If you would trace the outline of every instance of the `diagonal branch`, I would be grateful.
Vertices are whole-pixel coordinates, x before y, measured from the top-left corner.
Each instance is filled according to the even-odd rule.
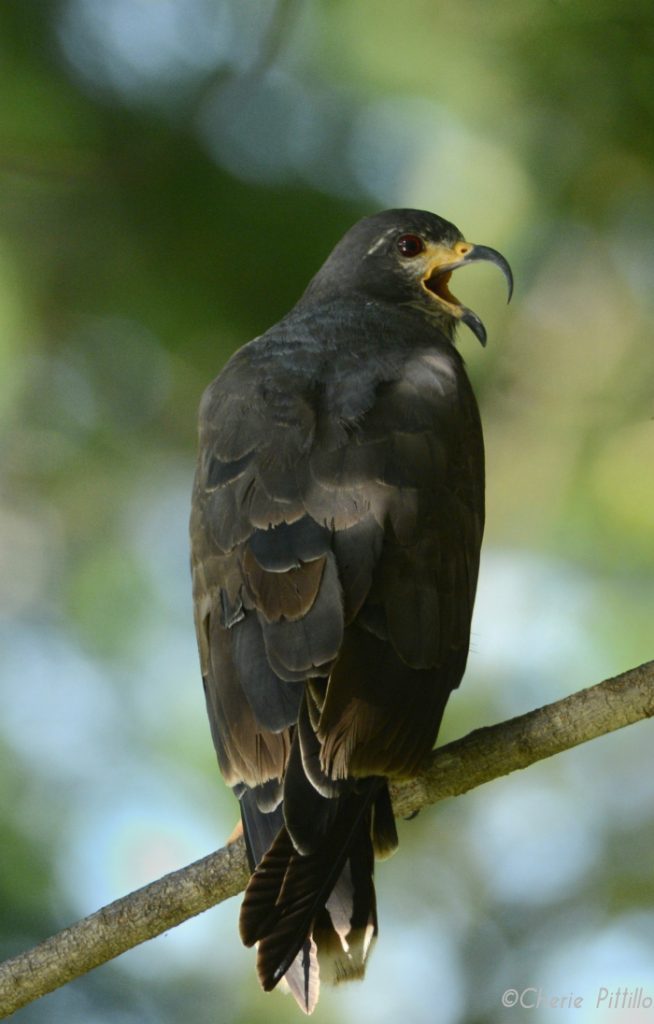
[[[545,707],[502,723],[476,731],[434,752],[419,776],[412,780],[395,783],[391,789],[396,816],[407,816],[425,806],[464,793],[480,785],[582,743],[654,715],[654,660]],[[241,891],[249,877],[242,838],[198,861],[166,876],[118,900],[0,966],[0,1017],[4,1018],[26,1004],[59,987],[99,965]]]

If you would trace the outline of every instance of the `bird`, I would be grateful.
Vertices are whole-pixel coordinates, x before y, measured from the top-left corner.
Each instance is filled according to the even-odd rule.
[[[219,768],[238,800],[251,875],[240,910],[240,935],[246,946],[257,946],[257,973],[263,990],[284,987],[307,1015],[316,1007],[321,980],[332,984],[361,977],[378,930],[373,861],[390,855],[398,844],[388,782],[415,776],[435,743],[448,696],[461,682],[467,662],[484,521],[484,446],[478,406],[454,337],[462,322],[486,345],[484,322],[449,291],[452,271],[482,260],[497,265],[513,290],[511,266],[496,249],[467,242],[453,223],[427,211],[394,208],[363,218],[346,231],[288,315],[235,352],[202,396],[199,414],[199,448],[190,524],[194,615],[208,716]]]

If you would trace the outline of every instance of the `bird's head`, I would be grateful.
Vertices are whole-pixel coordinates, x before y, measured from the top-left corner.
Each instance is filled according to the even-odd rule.
[[[409,209],[395,209],[365,218],[354,225],[339,242],[309,286],[304,296],[313,300],[319,297],[354,292],[378,299],[418,308],[435,321],[450,337],[458,320],[465,323],[484,346],[486,342],[486,330],[479,316],[459,301],[448,288],[454,270],[478,261],[490,261],[499,267],[507,280],[510,300],[513,287],[512,272],[506,259],[492,248],[467,242],[453,224],[429,212]]]

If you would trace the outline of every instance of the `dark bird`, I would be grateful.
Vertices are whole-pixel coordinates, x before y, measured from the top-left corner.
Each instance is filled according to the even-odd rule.
[[[387,779],[413,776],[434,744],[449,693],[460,684],[466,663],[484,520],[484,448],[478,408],[453,337],[459,320],[468,325],[483,345],[487,336],[481,320],[448,290],[453,270],[484,259],[498,265],[512,289],[510,266],[496,250],[466,242],[454,225],[428,212],[400,208],[362,219],[341,239],[288,316],[239,350],[205,392],[200,409],[200,444],[191,518],[193,589],[196,626],[209,720],[221,771],[238,798],[251,870],[239,921],[243,943],[257,946],[257,969],[263,989],[272,990],[283,978],[303,1011],[310,1013],[317,1002],[320,977],[332,983],[361,976],[378,927],[372,863],[398,846]]]

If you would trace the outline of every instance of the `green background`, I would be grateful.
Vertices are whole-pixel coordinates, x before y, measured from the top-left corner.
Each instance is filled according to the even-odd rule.
[[[357,217],[390,206],[424,206],[456,222],[468,239],[499,248],[513,264],[517,292],[509,308],[498,272],[481,264],[458,277],[455,290],[486,322],[490,341],[484,352],[465,329],[459,340],[480,400],[488,450],[488,522],[470,662],[464,686],[451,700],[441,738],[450,739],[554,699],[651,658],[654,614],[654,346],[652,337],[654,240],[654,12],[646,0],[332,0],[299,2],[259,0],[4,0],[0,10],[0,596],[2,657],[0,735],[0,951],[8,957],[99,906],[221,845],[237,818],[236,804],[218,776],[205,717],[191,617],[187,527],[198,397],[232,351],[287,311],[340,235]],[[643,723],[437,807],[400,826],[401,852],[377,870],[381,934],[364,984],[323,992],[316,1023],[407,1020],[419,1024],[532,1020],[616,1021],[615,1011],[595,1007],[599,988],[642,987],[654,997],[654,792],[650,724]],[[253,954],[238,943],[236,901],[230,901],[16,1014],[16,1024],[252,1023],[300,1019],[292,1000],[258,991]],[[502,1009],[502,991],[530,987],[584,998],[575,1011]]]

